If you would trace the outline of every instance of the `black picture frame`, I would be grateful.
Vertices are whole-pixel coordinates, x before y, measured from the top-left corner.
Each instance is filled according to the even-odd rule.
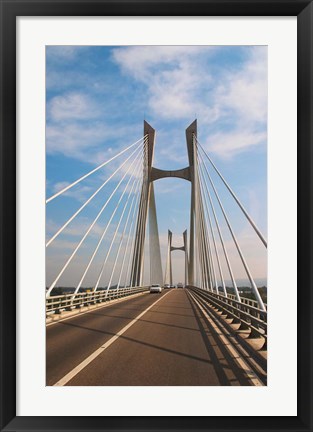
[[[312,315],[312,209],[313,113],[313,5],[311,0],[260,0],[256,1],[244,0],[162,1],[108,1],[68,0],[60,1],[0,0],[1,26],[1,125],[0,222],[1,332],[1,431],[116,431],[145,430],[162,431],[195,430],[226,431],[288,431],[313,431],[312,414],[313,410],[312,385],[313,370],[312,365]],[[298,118],[298,288],[298,415],[294,417],[243,417],[146,417],[143,412],[142,417],[16,417],[16,293],[14,289],[16,285],[16,134],[16,16],[136,16],[297,16],[298,76]],[[287,318],[282,325],[288,328]]]

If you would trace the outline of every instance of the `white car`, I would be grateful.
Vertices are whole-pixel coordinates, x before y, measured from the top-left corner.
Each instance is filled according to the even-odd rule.
[[[164,289],[168,289],[171,288],[170,284],[164,284]]]
[[[158,284],[152,284],[150,288],[150,293],[161,293],[162,291],[162,287]]]

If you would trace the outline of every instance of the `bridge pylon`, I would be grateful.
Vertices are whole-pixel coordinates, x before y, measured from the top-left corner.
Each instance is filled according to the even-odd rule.
[[[184,168],[176,170],[164,170],[153,167],[153,160],[155,140],[155,130],[144,120],[144,136],[146,151],[144,159],[143,174],[143,182],[140,200],[132,262],[131,283],[132,286],[141,286],[143,279],[144,255],[144,246],[145,242],[147,221],[149,216],[150,278],[150,283],[163,283],[163,278],[155,200],[153,182],[159,179],[167,177],[177,177],[191,182],[190,222],[189,235],[189,251],[185,251],[187,269],[185,273],[186,277],[185,284],[192,285],[196,284],[195,266],[196,254],[196,243],[200,235],[203,245],[207,240],[206,227],[204,223],[203,205],[199,190],[198,179],[197,126],[197,120],[194,120],[186,130],[186,137],[189,165]],[[209,286],[211,281],[210,270],[208,263],[207,248],[205,247],[203,251],[200,251],[201,269],[200,276],[204,285]],[[184,245],[187,245],[187,231],[183,233],[184,239]]]
[[[160,248],[154,190],[153,182],[151,180],[152,162],[153,162],[155,138],[155,130],[144,120],[144,134],[145,150],[143,168],[143,181],[140,199],[136,230],[136,234],[133,253],[133,258],[131,276],[131,286],[141,286],[143,282],[144,258],[144,247],[145,243],[147,222],[149,213],[149,238],[150,260],[150,283],[163,283],[163,278]]]
[[[169,229],[168,232],[168,246],[167,253],[166,268],[165,273],[164,284],[168,284],[173,285],[172,262],[172,252],[176,250],[180,250],[184,252],[185,254],[185,266],[184,285],[187,285],[188,281],[188,259],[187,236],[187,231],[186,229],[183,233],[183,246],[179,246],[177,247],[172,245],[172,233]]]

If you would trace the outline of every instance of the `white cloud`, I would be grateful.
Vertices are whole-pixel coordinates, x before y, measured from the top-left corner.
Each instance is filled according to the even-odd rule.
[[[216,47],[186,46],[163,46],[145,47],[139,47],[121,48],[113,50],[113,58],[123,71],[147,86],[148,92],[148,105],[154,114],[160,118],[184,119],[188,119],[193,117],[196,111],[205,110],[209,109],[203,103],[199,103],[199,98],[190,97],[200,89],[204,78],[207,84],[210,80],[210,74],[206,73],[205,77],[197,72],[197,57],[203,53],[210,53],[214,51]]]
[[[215,153],[224,158],[230,158],[237,153],[249,150],[254,147],[266,144],[267,138],[267,53],[266,47],[255,47],[250,49],[250,56],[241,69],[233,73],[226,73],[223,77],[223,84],[219,85],[215,93],[215,104],[216,108],[220,114],[221,120],[230,121],[233,126],[225,133],[221,127],[221,131],[210,136],[208,135],[204,145],[208,150]]]
[[[254,132],[248,129],[246,130],[242,130],[238,129],[240,130],[235,130],[228,133],[218,133],[208,137],[208,138],[204,145],[209,151],[219,155],[219,156],[229,160],[233,155],[247,150],[264,143],[267,139],[267,135],[266,132]]]
[[[65,94],[52,98],[48,105],[48,114],[51,120],[56,121],[61,121],[87,119],[94,118],[98,116],[98,110],[94,102],[90,100],[89,96],[79,93],[72,92]]]
[[[169,71],[165,71],[154,77],[153,84],[150,88],[150,93],[149,106],[157,115],[165,118],[169,116],[174,119],[179,119],[184,118],[188,119],[193,117],[194,115],[197,103],[195,104],[194,100],[189,97],[196,90],[199,85],[199,80],[195,74],[192,74],[191,65],[187,62],[182,62],[176,69]]]
[[[247,50],[247,59],[243,61],[240,69],[232,69],[220,67],[219,73],[213,72],[211,65],[207,61],[203,63],[203,54],[214,54],[219,47],[142,47],[118,48],[113,51],[113,58],[124,72],[144,84],[147,88],[147,104],[157,118],[190,120],[197,114],[201,120],[201,129],[209,139],[209,149],[223,157],[229,157],[240,151],[244,151],[264,143],[266,139],[267,101],[267,47],[252,47]],[[212,134],[212,125],[218,126],[219,120],[221,132]],[[229,132],[223,132],[226,124]]]
[[[93,159],[94,153],[92,153],[92,149],[105,141],[108,136],[108,130],[104,124],[96,122],[96,123],[83,124],[79,123],[70,123],[66,125],[56,124],[57,125],[52,124],[47,126],[46,131],[46,139],[47,151],[49,154],[60,153],[68,157],[74,157],[81,160],[90,161]]]
[[[114,49],[112,52],[113,58],[122,68],[126,72],[138,79],[145,80],[145,81],[150,79],[150,72],[154,67],[162,65],[168,66],[170,63],[175,62],[178,64],[182,64],[186,58],[191,58],[203,52],[213,51],[215,47],[187,46],[135,46],[131,47]]]
[[[225,111],[230,110],[230,114],[235,114],[239,117],[237,122],[243,122],[244,125],[252,123],[262,123],[266,122],[267,116],[267,49],[264,47],[256,47],[251,49],[251,54],[249,60],[243,65],[242,69],[236,72],[223,75],[222,83],[218,88],[216,94],[216,103],[220,105],[220,109]]]
[[[181,182],[173,184],[171,181],[158,181],[154,183],[158,185],[156,186],[155,187],[155,191],[157,195],[161,194],[166,195],[172,194],[173,196],[176,194],[181,194],[181,193],[186,191],[186,185],[184,180],[181,180]],[[189,186],[188,188],[188,193],[189,191]]]
[[[77,243],[62,239],[56,239],[53,243],[53,248],[55,249],[59,249],[63,251],[74,250],[77,245]],[[81,248],[85,248],[85,245],[81,245]],[[64,258],[64,262],[65,264],[65,260]]]
[[[86,201],[92,194],[95,190],[96,189],[92,187],[87,185],[82,185],[80,184],[69,190],[64,192],[62,195],[68,197],[75,199],[79,202],[82,203]],[[57,193],[70,184],[69,182],[57,182],[52,186],[53,193]]]

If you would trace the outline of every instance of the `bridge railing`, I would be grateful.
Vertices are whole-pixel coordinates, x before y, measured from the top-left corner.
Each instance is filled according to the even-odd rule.
[[[228,297],[193,286],[187,287],[196,293],[214,307],[222,312],[222,314],[226,314],[229,318],[233,318],[233,323],[239,322],[242,328],[246,326],[251,329],[251,336],[262,337],[267,338],[267,311],[264,311],[255,306],[242,301],[240,302],[229,296]],[[249,298],[244,300],[250,300]]]
[[[86,292],[74,294],[73,293],[56,296],[50,296],[46,298],[46,315],[55,314],[59,314],[64,311],[71,311],[76,308],[80,308],[86,306],[95,305],[99,303],[105,302],[135,294],[147,291],[150,289],[147,285],[142,287],[128,287],[116,289],[109,289],[108,292],[105,290],[101,290],[94,292]]]
[[[252,299],[247,298],[243,297],[241,297],[241,303],[248,304],[246,305],[255,306],[253,307],[258,308],[258,302]],[[232,300],[236,300],[236,296],[233,294],[229,294],[228,292],[228,298],[231,298]],[[267,304],[264,303],[264,304],[267,309]],[[224,297],[226,296],[221,295]]]

